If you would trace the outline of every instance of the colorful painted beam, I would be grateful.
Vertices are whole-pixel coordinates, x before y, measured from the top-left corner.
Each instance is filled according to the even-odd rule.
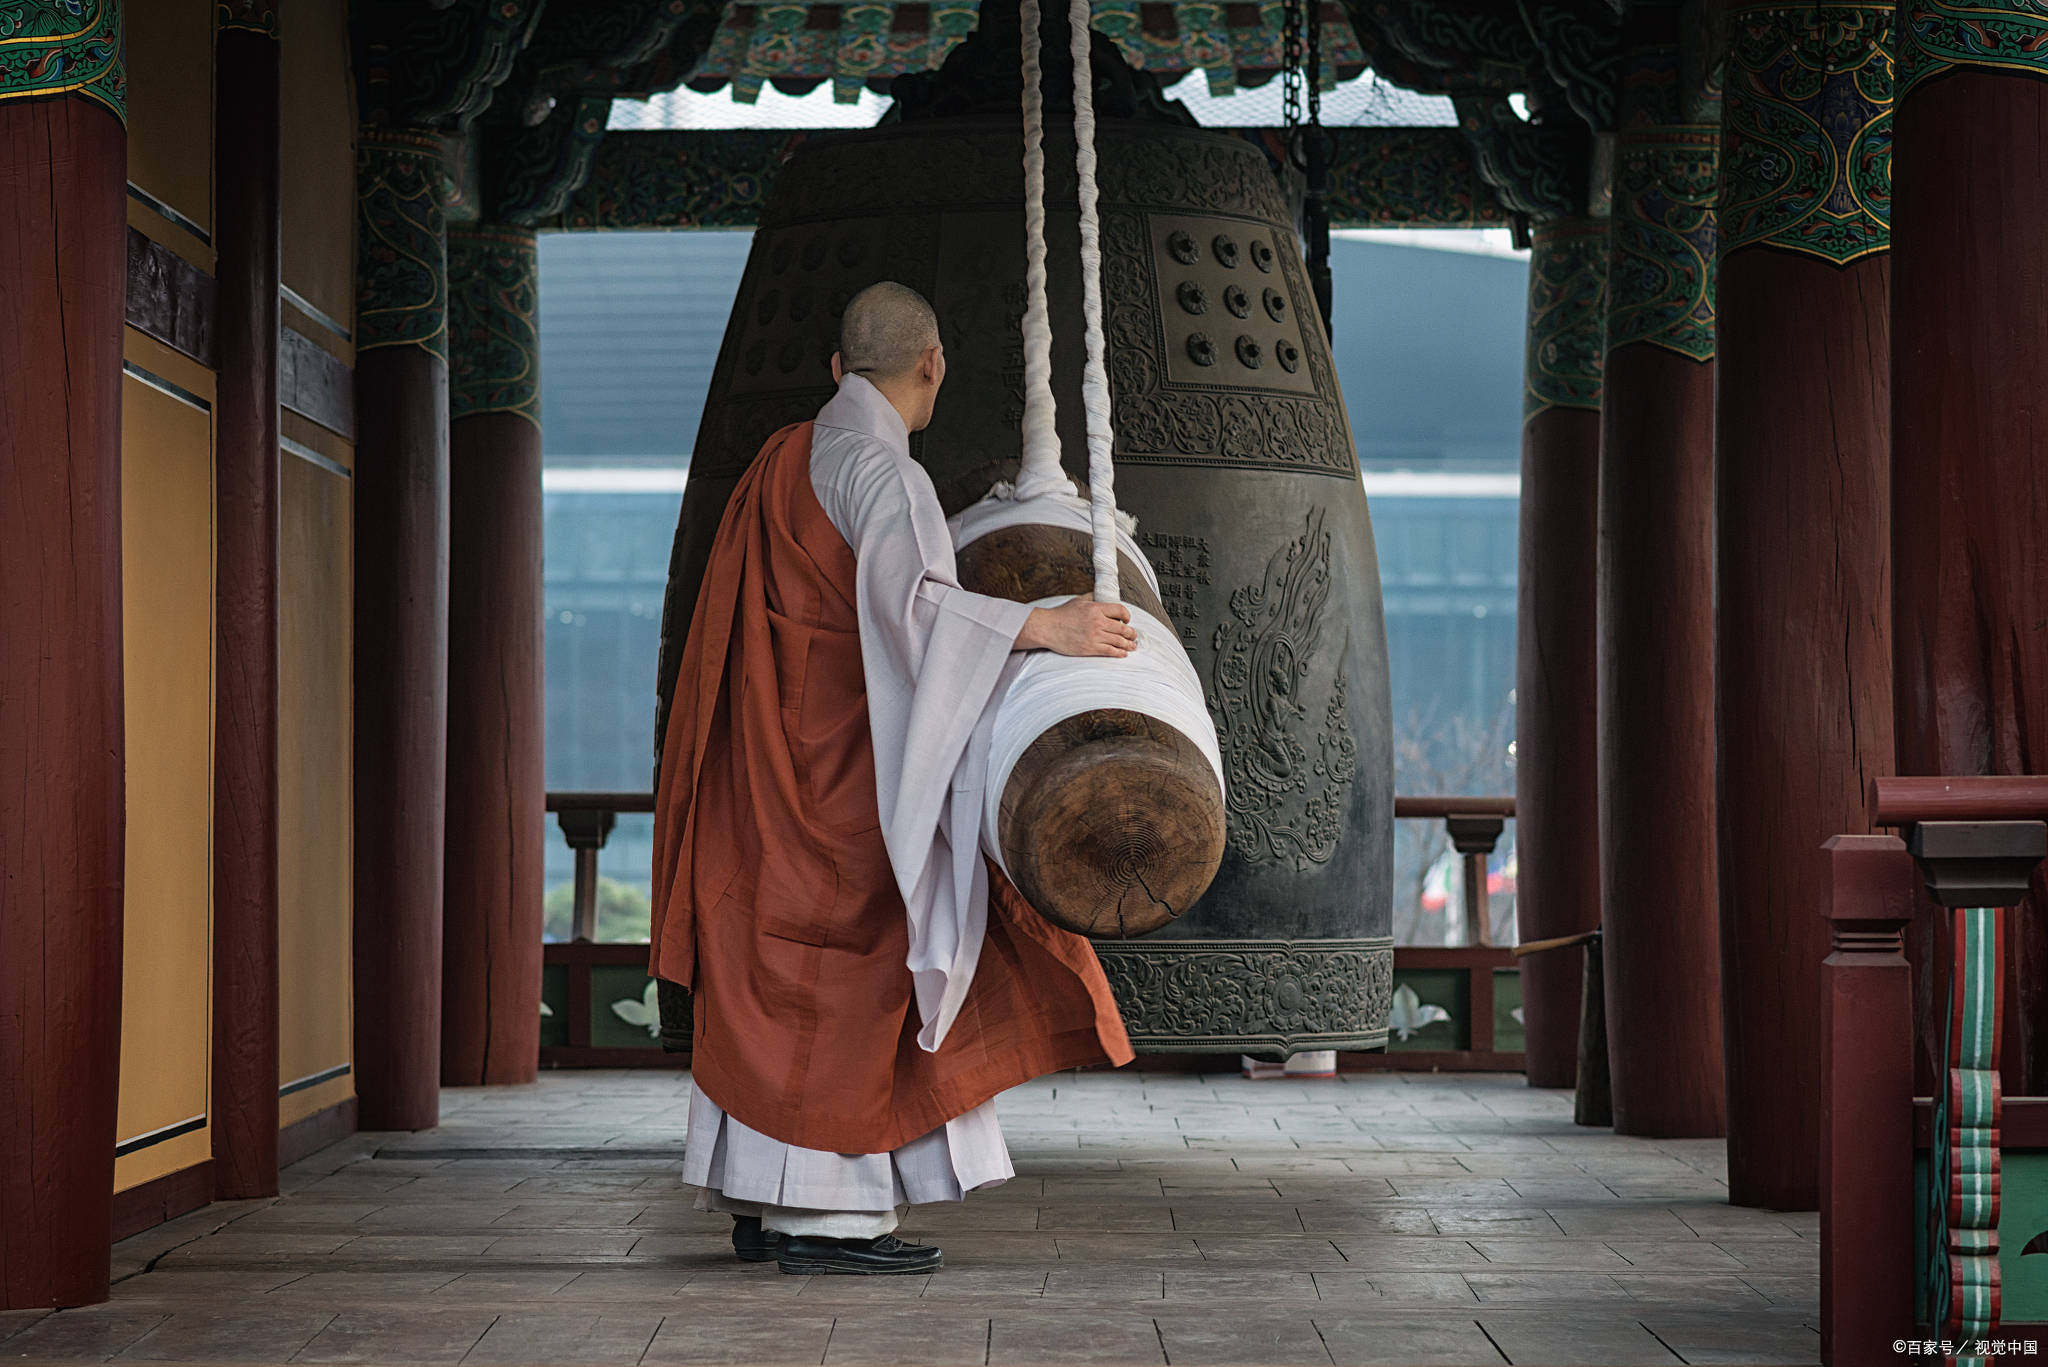
[[[769,131],[610,132],[598,148],[588,181],[570,197],[566,210],[543,225],[556,230],[734,229],[754,227],[783,161],[803,140],[845,134]],[[1506,225],[1510,215],[1481,175],[1467,139],[1457,128],[1344,128],[1327,130],[1331,160],[1328,204],[1332,227],[1464,228]],[[1278,166],[1281,129],[1219,130],[1255,143]]]
[[[709,49],[688,85],[706,93],[730,84],[736,100],[751,104],[767,82],[786,93],[799,94],[830,80],[837,102],[855,103],[864,89],[885,89],[894,75],[933,70],[976,28],[979,6],[972,0],[901,3],[793,3],[789,0],[735,0],[725,10]],[[1282,64],[1282,0],[1194,5],[1117,0],[1097,0],[1094,26],[1116,43],[1132,66],[1168,80],[1203,70],[1212,93],[1228,94],[1240,83],[1258,85],[1278,74]],[[1358,38],[1340,6],[1325,0],[1319,11],[1324,59],[1331,80],[1357,74],[1366,63]]]

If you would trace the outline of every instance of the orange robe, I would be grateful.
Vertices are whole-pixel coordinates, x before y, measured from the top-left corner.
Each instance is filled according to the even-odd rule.
[[[1042,920],[992,866],[986,937],[962,1012],[935,1052],[919,1047],[905,909],[883,840],[859,636],[854,555],[819,503],[810,478],[810,423],[776,432],[735,488],[716,537],[675,686],[657,791],[652,972],[694,989],[696,1086],[740,1123],[796,1147],[843,1153],[890,1152],[1020,1083],[1052,1071],[1133,1057],[1118,1012],[1090,944]]]

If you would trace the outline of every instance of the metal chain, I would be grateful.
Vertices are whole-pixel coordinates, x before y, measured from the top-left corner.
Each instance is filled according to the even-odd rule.
[[[1291,148],[1293,141],[1292,132],[1300,125],[1302,104],[1303,24],[1304,0],[1284,0],[1282,39],[1283,124],[1289,135],[1287,141]]]
[[[1321,11],[1323,0],[1292,0],[1308,11],[1304,24],[1306,31],[1306,68],[1304,74],[1307,93],[1308,122],[1314,126],[1321,126],[1320,105],[1322,70],[1321,47],[1322,32]]]

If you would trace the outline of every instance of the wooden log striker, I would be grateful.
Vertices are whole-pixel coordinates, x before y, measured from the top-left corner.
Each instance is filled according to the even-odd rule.
[[[1225,829],[1222,795],[1207,759],[1192,741],[1166,724],[1132,711],[1101,709],[1061,721],[1033,743],[1013,769],[1002,796],[998,833],[1009,875],[1039,914],[1068,930],[1101,938],[1129,938],[1149,933],[1175,920],[1207,890],[1223,860]],[[1089,540],[1076,529],[1029,524],[993,531],[961,549],[958,566],[963,585],[977,592],[1027,602],[1057,595],[1090,593],[1093,586]],[[1167,612],[1139,569],[1122,556],[1119,573],[1126,604],[1171,626]]]

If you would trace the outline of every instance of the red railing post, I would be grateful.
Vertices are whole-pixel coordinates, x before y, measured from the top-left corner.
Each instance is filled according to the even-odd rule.
[[[558,810],[557,819],[566,841],[574,853],[575,861],[571,940],[580,943],[594,942],[597,937],[598,900],[600,892],[598,858],[615,824],[615,813],[610,810],[576,808]]]
[[[2001,1326],[2000,1225],[2003,1105],[1999,1074],[2005,970],[2005,912],[2025,899],[2035,868],[2048,853],[2048,827],[2038,820],[1918,820],[1906,834],[1926,892],[1942,907],[1949,947],[1942,1048],[1946,1070],[1935,1096],[1928,1172],[1930,1206],[1928,1312],[1943,1338],[1971,1345],[1956,1356],[1986,1356],[1982,1343]]]
[[[1820,1187],[1822,1359],[1842,1367],[1891,1360],[1893,1341],[1910,1336],[1912,1325],[1912,980],[1902,943],[1915,906],[1915,866],[1903,842],[1894,837],[1844,835],[1826,842],[1831,865],[1831,952],[1823,964]]]
[[[1454,812],[1445,816],[1446,831],[1456,852],[1462,856],[1467,945],[1491,946],[1490,904],[1488,882],[1488,864],[1504,828],[1505,818],[1502,814],[1473,814]]]

